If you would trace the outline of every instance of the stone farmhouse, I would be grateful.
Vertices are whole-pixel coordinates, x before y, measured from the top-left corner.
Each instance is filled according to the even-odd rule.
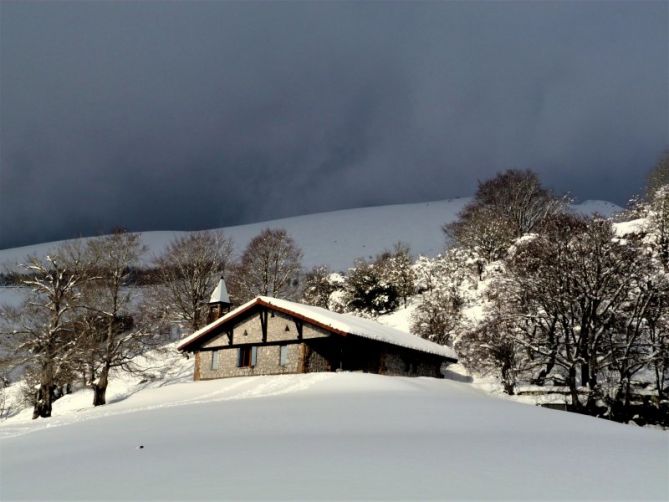
[[[337,371],[359,371],[390,375],[442,377],[442,365],[457,362],[457,356],[452,349],[395,329],[384,326],[374,321],[285,300],[260,296],[230,311],[230,301],[222,279],[213,294],[210,303],[209,324],[186,338],[177,346],[180,351],[195,353],[194,380],[201,380],[241,376]]]

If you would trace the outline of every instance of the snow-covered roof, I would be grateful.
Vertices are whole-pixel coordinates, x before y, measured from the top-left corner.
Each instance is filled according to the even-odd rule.
[[[457,355],[452,348],[438,344],[422,338],[381,324],[376,321],[347,314],[336,313],[323,308],[265,296],[259,296],[233,310],[224,316],[197,331],[180,342],[177,347],[180,350],[184,350],[196,340],[213,331],[214,329],[247,310],[255,305],[261,305],[279,310],[283,312],[295,315],[338,333],[353,335],[447,358],[457,361]]]
[[[209,303],[223,303],[230,304],[230,299],[227,290],[225,282],[223,278],[221,278],[218,284],[212,293]]]

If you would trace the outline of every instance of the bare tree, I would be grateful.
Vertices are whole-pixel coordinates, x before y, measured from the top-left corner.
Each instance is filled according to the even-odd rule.
[[[463,209],[457,221],[443,227],[444,232],[458,244],[478,251],[482,256],[491,261],[503,257],[507,249],[515,239],[538,230],[544,221],[552,215],[563,211],[568,199],[564,197],[558,197],[542,186],[537,174],[529,170],[508,170],[480,184],[473,201]]]
[[[137,311],[133,293],[136,289],[129,287],[129,278],[132,270],[145,250],[139,235],[120,231],[88,241],[86,251],[86,260],[91,268],[90,275],[92,279],[86,282],[82,290],[82,300],[86,311],[77,324],[80,329],[80,347],[86,355],[85,359],[90,371],[90,385],[94,393],[93,406],[106,405],[106,393],[111,368],[131,369],[131,360],[144,351],[151,337],[137,322]]]
[[[497,213],[493,207],[471,204],[464,208],[457,221],[443,227],[443,231],[458,245],[472,250],[489,262],[501,259],[505,254],[513,239],[513,230],[506,222],[503,216]]]
[[[155,262],[158,283],[151,293],[153,303],[160,308],[160,317],[173,321],[186,321],[194,332],[206,322],[207,302],[217,282],[224,273],[230,262],[233,250],[232,241],[221,233],[209,231],[191,233],[173,240],[163,254]]]
[[[231,285],[234,294],[238,295],[243,300],[248,300],[259,295],[290,299],[297,298],[299,291],[299,277],[302,268],[301,264],[302,252],[284,229],[265,229],[249,243],[242,255]]]
[[[9,326],[17,353],[24,355],[29,371],[33,375],[37,388],[32,400],[34,407],[33,418],[51,416],[53,401],[59,396],[59,386],[69,383],[72,373],[73,356],[77,349],[75,327],[73,321],[77,310],[79,297],[78,287],[86,278],[81,258],[81,249],[77,243],[62,246],[44,258],[29,257],[23,267],[27,271],[22,281],[30,290],[29,296],[19,308],[4,310],[5,323]]]

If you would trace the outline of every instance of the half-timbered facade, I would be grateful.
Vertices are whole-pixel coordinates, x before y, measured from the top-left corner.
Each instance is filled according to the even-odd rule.
[[[240,376],[333,371],[360,371],[392,375],[404,375],[441,377],[442,364],[457,361],[457,357],[452,349],[382,325],[372,320],[336,313],[320,308],[268,297],[258,297],[217,319],[185,339],[177,346],[180,350],[195,353],[194,380]]]

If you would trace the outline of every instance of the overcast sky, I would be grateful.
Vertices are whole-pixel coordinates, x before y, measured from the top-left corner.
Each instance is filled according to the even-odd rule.
[[[433,200],[470,195],[479,181],[507,168],[533,168],[554,191],[568,191],[580,199],[605,199],[621,204],[641,188],[646,173],[669,144],[669,2],[368,2],[364,3],[326,2],[2,2],[0,13],[0,248],[103,232],[118,225],[134,230],[207,228],[348,207]]]

